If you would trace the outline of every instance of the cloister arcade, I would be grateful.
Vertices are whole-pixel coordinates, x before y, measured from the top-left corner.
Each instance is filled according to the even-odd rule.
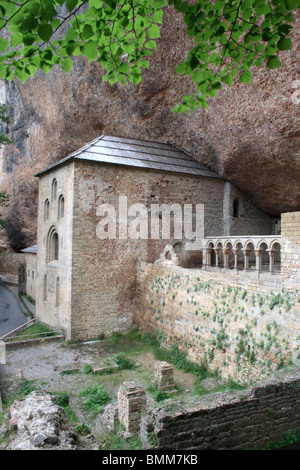
[[[238,237],[208,238],[204,240],[204,248],[203,265],[206,267],[216,267],[228,269],[243,270],[255,270],[258,272],[269,272],[273,274],[280,273],[281,255],[281,236],[254,236],[250,237],[246,236]]]

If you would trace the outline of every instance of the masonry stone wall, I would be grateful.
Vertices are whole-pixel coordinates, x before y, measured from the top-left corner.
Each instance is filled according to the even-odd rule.
[[[223,181],[210,179],[147,171],[110,165],[95,165],[89,162],[78,162],[76,166],[74,187],[75,199],[73,228],[72,279],[72,337],[77,338],[95,337],[102,333],[109,334],[116,330],[123,331],[132,325],[133,317],[132,303],[136,292],[136,271],[138,261],[154,261],[168,240],[160,239],[133,239],[129,237],[120,240],[118,223],[119,207],[119,196],[126,196],[128,208],[133,204],[141,203],[150,210],[150,204],[182,204],[183,200],[186,204],[207,203],[208,211],[213,209],[215,216],[207,222],[207,230],[213,232],[222,232]],[[97,213],[97,208],[102,204],[110,204],[116,209],[117,225],[117,239],[101,240],[97,235],[98,222],[103,219]],[[190,263],[196,262],[201,263],[200,259],[187,261],[187,254],[184,251],[184,240],[175,239],[171,230],[171,239],[180,257]],[[129,225],[136,216],[127,218]]]
[[[35,300],[36,296],[36,288],[37,266],[37,255],[32,253],[25,253],[26,278],[26,294]]]
[[[16,276],[18,275],[18,266],[19,264],[23,264],[25,260],[24,254],[22,253],[6,252],[1,252],[0,255],[0,273],[13,275]]]
[[[156,263],[152,264],[142,263],[138,271],[138,285],[135,303],[135,322],[142,332],[149,332],[160,339],[164,347],[170,347],[175,344],[185,351],[190,359],[198,363],[205,362],[211,370],[218,369],[223,376],[242,382],[257,381],[292,361],[298,362],[300,357],[300,295],[298,289],[286,289],[282,287],[280,276],[265,275],[259,278],[255,272],[245,272],[212,269],[208,271],[193,269],[187,269],[167,263]]]
[[[230,450],[265,449],[269,444],[277,442],[287,433],[300,432],[300,404],[299,400],[300,386],[300,371],[299,370],[279,377],[270,377],[247,391],[218,393],[203,397],[191,405],[175,403],[172,411],[172,406],[165,407],[164,405],[150,411],[142,417],[141,426],[141,439],[144,450],[153,447],[160,450]]]
[[[142,261],[152,262],[159,256],[167,242],[172,244],[181,264],[189,267],[200,266],[202,261],[200,252],[187,251],[184,239],[175,239],[172,230],[169,239],[152,239],[150,235],[147,239],[118,239],[118,220],[119,196],[127,196],[128,209],[132,204],[140,203],[146,206],[149,217],[149,236],[151,224],[150,215],[151,204],[191,204],[204,204],[204,235],[222,234],[224,229],[223,211],[224,207],[224,181],[220,179],[203,178],[111,165],[80,161],[76,163],[74,182],[74,207],[72,261],[72,337],[83,339],[103,333],[108,334],[116,330],[125,330],[132,325],[133,319],[132,303],[136,293],[136,278],[137,262]],[[110,204],[116,209],[117,221],[117,239],[100,240],[97,236],[97,229],[100,219],[96,209],[102,204]],[[266,230],[266,226],[270,228],[270,219],[266,216],[260,218],[260,230]],[[255,214],[258,220],[260,211],[252,207],[249,225]],[[128,217],[128,227],[136,216]],[[243,230],[246,230],[245,220],[243,222]]]
[[[300,212],[282,213],[281,220],[281,225],[282,229],[281,238],[282,245],[281,252],[281,260],[282,266],[281,270],[283,282],[287,285],[293,285],[299,288],[300,282]]]
[[[71,339],[71,304],[72,244],[73,188],[73,163],[67,165],[63,165],[50,172],[45,173],[40,176],[39,187],[38,225],[37,242],[37,269],[36,292],[36,316],[38,320],[52,327],[64,330],[67,339]],[[51,230],[55,230],[58,235],[58,241],[59,259],[48,261],[47,254],[49,250],[48,241],[49,234]],[[58,200],[62,194],[64,197],[64,216],[60,218],[58,214]],[[56,196],[52,201],[51,194],[52,183],[55,178],[57,182]],[[45,221],[45,201],[49,199],[49,218]]]

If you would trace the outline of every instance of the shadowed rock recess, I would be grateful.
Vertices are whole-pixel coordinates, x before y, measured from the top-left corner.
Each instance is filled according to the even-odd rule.
[[[171,8],[167,8],[158,47],[151,59],[151,69],[144,72],[144,79],[138,87],[118,85],[111,86],[102,82],[102,70],[100,64],[87,62],[84,58],[76,58],[73,69],[68,75],[56,67],[46,76],[40,72],[22,85],[17,79],[10,84],[2,82],[1,96],[10,108],[9,136],[13,139],[13,145],[4,148],[0,177],[1,189],[6,189],[12,195],[10,206],[6,211],[7,220],[6,241],[12,248],[18,250],[35,242],[38,180],[34,175],[102,134],[153,140],[169,143],[184,150],[196,159],[227,178],[248,195],[257,206],[271,216],[278,216],[283,212],[300,210],[300,172],[299,129],[300,107],[292,98],[295,93],[294,81],[300,78],[299,59],[299,41],[296,23],[291,35],[293,42],[293,50],[280,52],[281,68],[272,71],[265,68],[253,70],[253,81],[251,85],[237,83],[233,88],[225,86],[216,99],[212,99],[209,110],[200,110],[184,115],[178,115],[171,112],[172,107],[186,94],[194,90],[190,79],[175,74],[176,64],[185,59],[190,45],[190,39],[186,36],[182,17]]]

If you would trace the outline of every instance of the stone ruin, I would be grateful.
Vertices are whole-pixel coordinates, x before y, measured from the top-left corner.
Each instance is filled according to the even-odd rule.
[[[142,412],[146,410],[147,400],[146,394],[144,390],[133,382],[124,382],[120,387],[118,393],[118,417],[121,424],[123,424],[127,432],[138,431],[140,427],[140,423],[141,417]]]
[[[162,361],[155,364],[155,377],[157,384],[158,388],[165,391],[169,391],[174,389],[175,387],[174,376],[174,372],[173,368],[169,363]]]
[[[77,450],[81,449],[98,450],[98,446],[91,435],[85,440],[78,441],[75,433],[67,427],[67,422],[65,412],[63,408],[55,404],[55,396],[48,392],[44,391],[34,391],[24,399],[15,401],[10,408],[9,413],[9,418],[8,431],[14,430],[17,433],[4,450]]]

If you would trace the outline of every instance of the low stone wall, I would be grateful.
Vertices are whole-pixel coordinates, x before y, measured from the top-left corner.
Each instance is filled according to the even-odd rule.
[[[7,252],[4,252],[0,253],[0,273],[8,274],[17,276],[18,274],[18,268],[19,264],[24,264],[25,262],[25,258],[24,254],[20,253]]]
[[[249,391],[218,393],[201,398],[197,403],[189,407],[185,404],[173,404],[174,411],[172,411],[172,403],[167,406],[163,405],[142,416],[140,432],[143,448],[148,449],[153,448],[161,450],[224,450],[263,449],[273,442],[278,442],[286,432],[300,431],[300,403],[299,399],[300,387],[300,369],[293,374],[279,378],[270,377]]]
[[[168,263],[156,263],[152,264],[142,263],[138,272],[138,283],[135,304],[135,319],[140,331],[152,333],[160,339],[164,346],[168,347],[175,343],[188,354],[189,358],[199,363],[205,361],[211,370],[218,369],[223,377],[230,377],[241,382],[258,381],[291,361],[298,363],[300,356],[300,293],[295,289],[283,289],[280,276],[266,275],[264,279],[258,278],[255,272],[237,272],[230,270],[218,270],[206,271],[199,269],[187,269]]]

